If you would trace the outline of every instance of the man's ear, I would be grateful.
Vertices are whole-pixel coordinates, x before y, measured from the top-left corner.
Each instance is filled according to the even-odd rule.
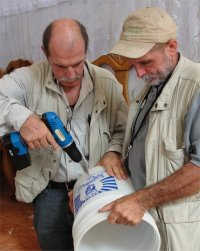
[[[169,40],[166,44],[166,48],[167,52],[170,56],[174,56],[177,52],[177,41],[175,40]]]

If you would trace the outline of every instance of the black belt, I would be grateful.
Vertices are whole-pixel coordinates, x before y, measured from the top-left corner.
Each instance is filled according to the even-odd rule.
[[[49,181],[47,188],[52,189],[58,189],[65,190],[69,191],[72,190],[76,182],[76,180],[68,182],[61,182]]]

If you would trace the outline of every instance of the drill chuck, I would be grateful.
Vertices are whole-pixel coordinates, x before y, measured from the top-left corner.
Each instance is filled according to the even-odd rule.
[[[82,157],[81,153],[80,152],[77,148],[74,142],[74,140],[70,145],[62,149],[69,155],[69,156],[73,161],[77,163],[81,161]]]

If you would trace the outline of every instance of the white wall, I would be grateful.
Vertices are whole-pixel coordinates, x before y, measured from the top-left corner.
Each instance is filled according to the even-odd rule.
[[[34,61],[39,61],[45,59],[40,49],[43,31],[48,24],[54,19],[62,17],[69,17],[77,19],[85,25],[89,33],[90,41],[88,55],[89,60],[94,60],[99,56],[107,53],[118,39],[122,23],[125,18],[129,13],[138,8],[150,6],[159,7],[167,11],[174,19],[178,26],[178,33],[179,47],[183,54],[196,62],[200,62],[200,0],[0,0],[0,43],[1,47],[0,54],[0,67],[5,68],[9,61],[18,58],[32,59]],[[135,93],[140,86],[137,83],[134,88]]]

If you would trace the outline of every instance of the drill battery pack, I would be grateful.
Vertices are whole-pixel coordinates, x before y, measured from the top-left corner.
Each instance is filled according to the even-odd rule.
[[[18,132],[12,132],[8,134],[7,134],[2,137],[2,140],[3,144],[7,150],[9,156],[10,156],[13,166],[18,170],[24,169],[25,168],[31,165],[31,160],[30,155],[28,149],[28,147]]]

